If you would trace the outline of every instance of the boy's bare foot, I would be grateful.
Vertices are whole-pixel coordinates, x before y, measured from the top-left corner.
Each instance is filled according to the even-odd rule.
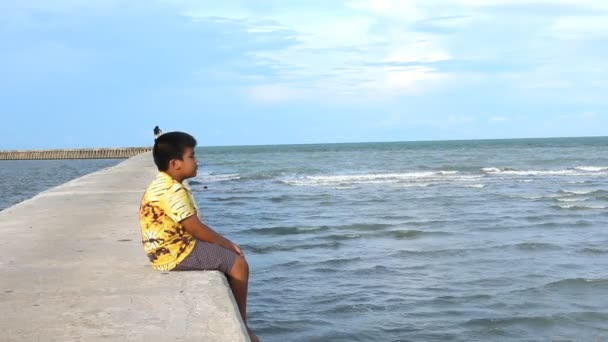
[[[255,334],[251,329],[247,328],[247,329],[251,342],[261,342],[261,341]]]

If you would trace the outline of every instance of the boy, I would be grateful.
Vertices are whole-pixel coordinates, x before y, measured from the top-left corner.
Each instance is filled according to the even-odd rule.
[[[249,268],[240,247],[222,236],[200,221],[191,192],[181,183],[186,179],[197,176],[197,163],[194,151],[196,140],[191,135],[181,132],[170,132],[158,136],[153,146],[153,158],[159,172],[156,178],[148,187],[142,199],[139,214],[144,248],[154,269],[163,271],[176,270],[220,270],[226,275],[244,323],[247,327],[246,305],[248,286]],[[260,341],[253,332],[247,328],[252,341]]]

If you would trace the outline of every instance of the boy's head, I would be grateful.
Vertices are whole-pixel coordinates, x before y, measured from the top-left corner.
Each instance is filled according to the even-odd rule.
[[[185,179],[196,176],[196,160],[194,154],[194,149],[197,143],[194,137],[186,133],[180,132],[169,132],[161,135],[156,139],[153,148],[153,155],[154,161],[159,171],[170,172],[176,172]]]

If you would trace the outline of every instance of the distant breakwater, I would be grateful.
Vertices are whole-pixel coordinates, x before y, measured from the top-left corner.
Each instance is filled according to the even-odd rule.
[[[28,150],[0,151],[0,160],[29,160],[62,159],[120,159],[129,158],[139,154],[151,151],[152,147],[127,147],[125,148],[101,148],[79,149],[63,149],[41,150]]]

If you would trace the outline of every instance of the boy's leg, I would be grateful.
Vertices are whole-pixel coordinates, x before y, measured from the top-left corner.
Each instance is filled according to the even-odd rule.
[[[229,283],[238,306],[242,317],[250,338],[252,342],[259,342],[259,339],[248,326],[247,319],[247,313],[246,309],[247,303],[249,268],[247,261],[243,256],[237,255],[233,266],[229,273],[227,274]]]
[[[249,267],[247,262],[243,256],[237,255],[233,266],[228,274],[227,273],[229,283],[238,306],[245,325],[247,326],[247,316],[246,311],[248,287],[249,271]]]
[[[218,245],[198,240],[192,252],[173,270],[178,271],[203,270],[217,270],[223,272],[227,278],[244,323],[247,327],[246,305],[247,301],[249,271],[249,267],[247,262],[243,256],[238,255],[233,251],[224,248]],[[248,329],[252,342],[258,340],[256,336]]]

